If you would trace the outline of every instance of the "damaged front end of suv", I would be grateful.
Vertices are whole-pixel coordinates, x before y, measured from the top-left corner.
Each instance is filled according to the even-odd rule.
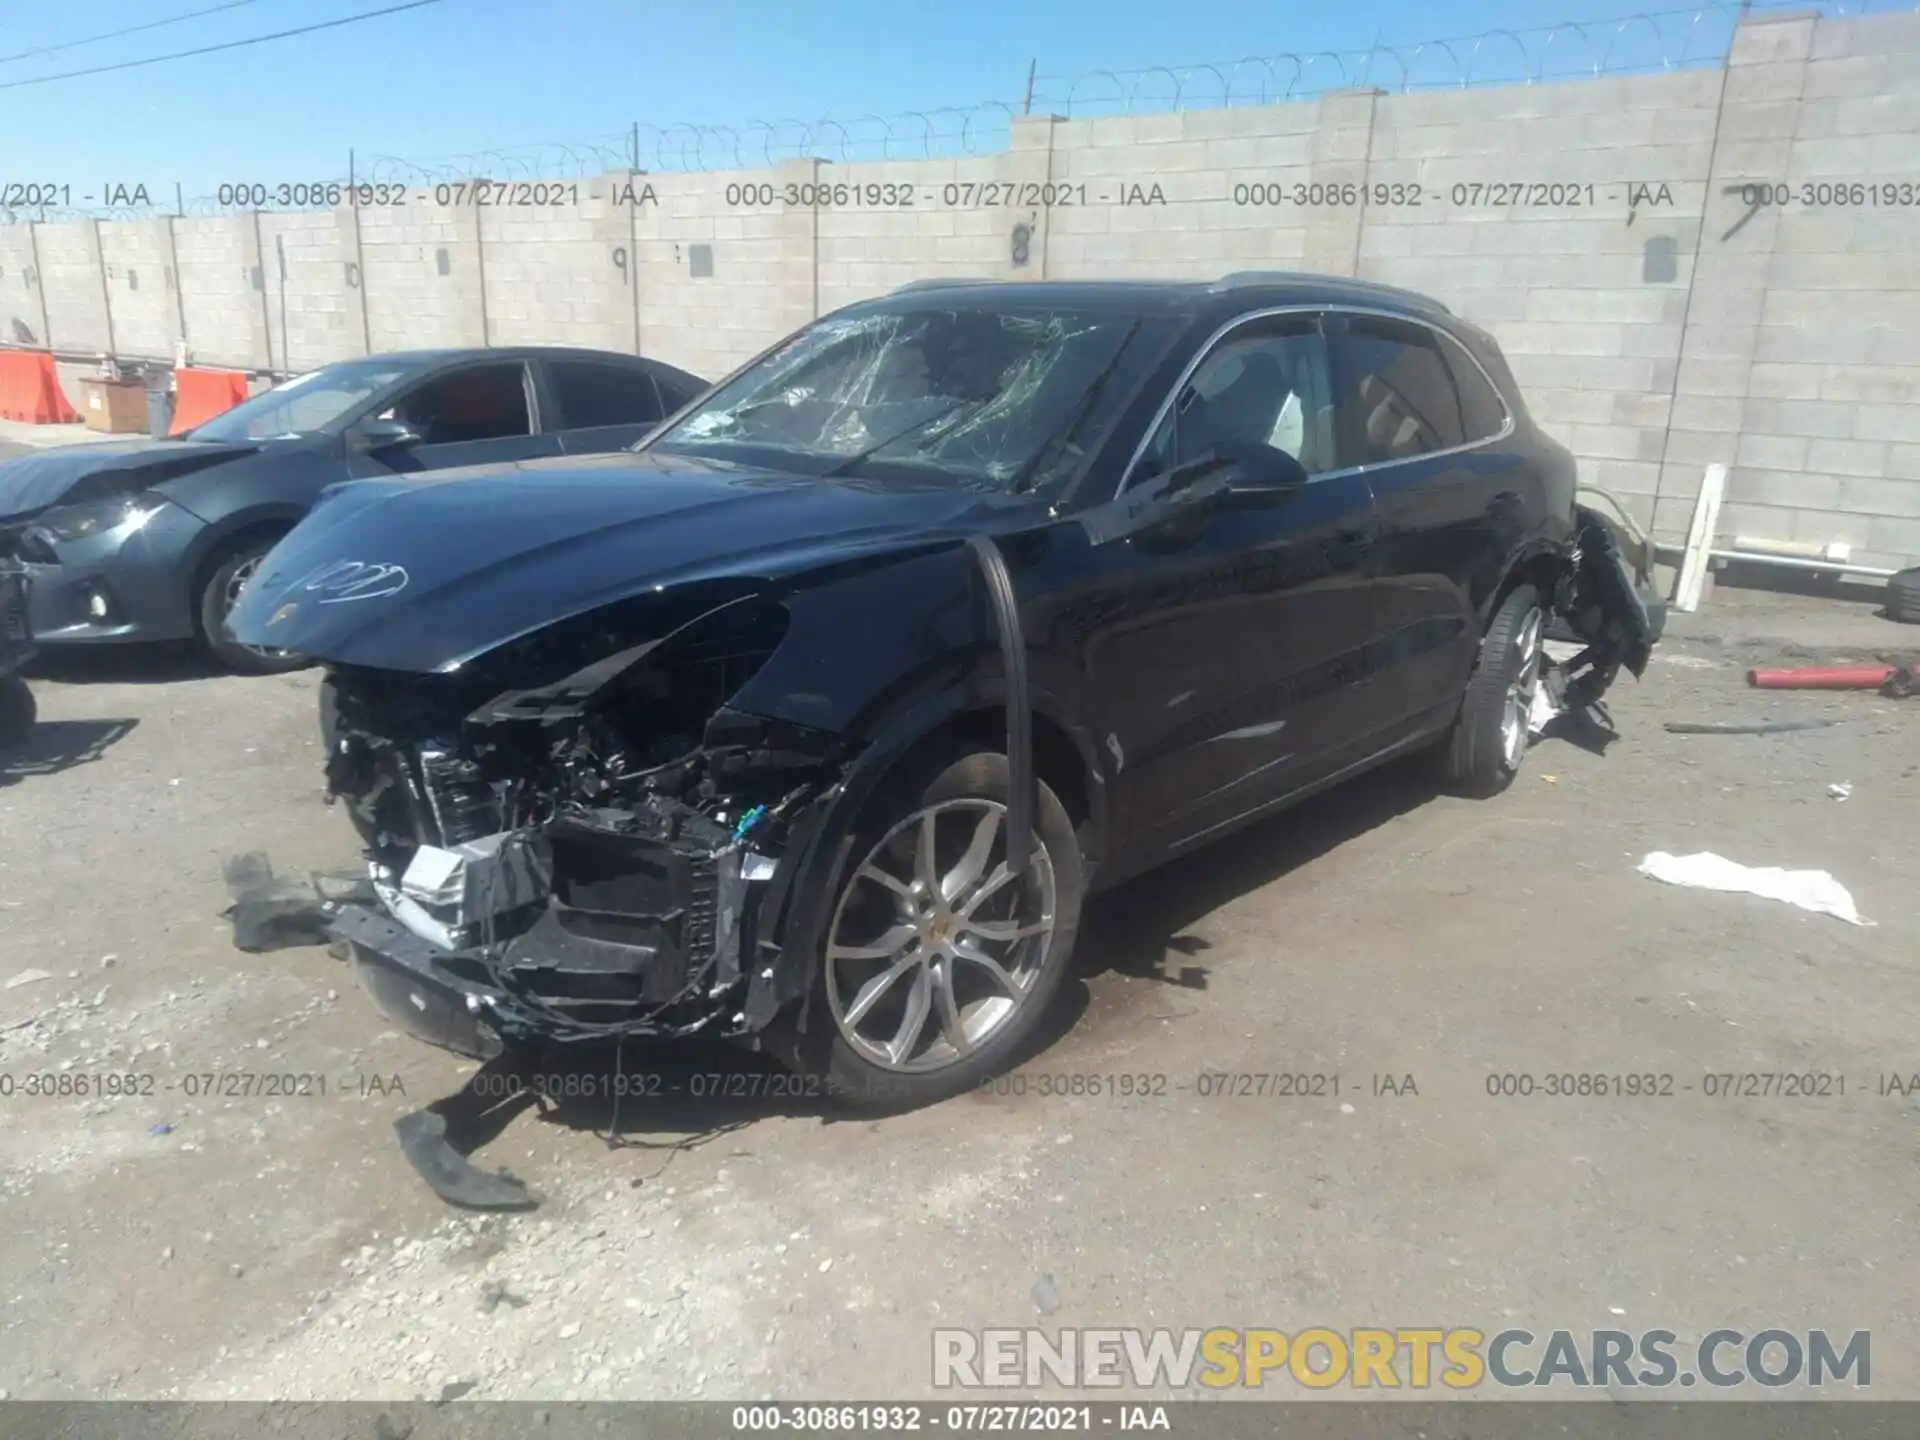
[[[760,1031],[804,979],[783,974],[755,922],[768,886],[809,815],[843,774],[848,746],[829,733],[729,710],[725,702],[780,643],[788,614],[777,601],[751,592],[707,606],[708,594],[687,597],[702,609],[656,638],[624,646],[553,683],[501,690],[458,674],[420,677],[338,666],[327,676],[323,706],[329,799],[343,803],[365,843],[380,909],[346,906],[334,922],[382,1009],[423,1038],[479,1058],[617,1036],[738,1036]]]

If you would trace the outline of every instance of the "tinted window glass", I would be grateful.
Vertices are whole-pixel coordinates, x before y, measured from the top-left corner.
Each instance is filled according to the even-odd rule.
[[[660,379],[658,383],[662,397],[664,413],[671,414],[690,402],[706,388],[704,384],[673,379]]]
[[[1490,438],[1500,433],[1507,421],[1506,408],[1500,396],[1468,351],[1451,337],[1441,336],[1441,344],[1457,386],[1462,409],[1465,435],[1469,443]]]
[[[549,362],[548,375],[561,412],[561,422],[567,429],[656,423],[664,414],[654,380],[649,374],[612,365],[583,362]]]
[[[422,434],[425,445],[460,443],[530,435],[531,421],[525,391],[524,366],[516,362],[467,367],[437,378],[404,395],[383,417],[405,421]]]
[[[1264,445],[1279,449],[1300,461],[1310,475],[1337,468],[1330,374],[1324,340],[1318,332],[1295,323],[1284,329],[1249,328],[1226,339],[1200,363],[1147,449],[1139,480],[1224,448]]]
[[[1426,327],[1355,318],[1349,322],[1349,346],[1354,372],[1357,416],[1367,464],[1404,459],[1464,444],[1465,430],[1460,394],[1438,347],[1438,337]]]
[[[193,439],[219,441],[255,439],[312,433],[335,420],[405,374],[405,368],[390,361],[364,360],[345,362],[301,375],[251,398],[192,431]]]

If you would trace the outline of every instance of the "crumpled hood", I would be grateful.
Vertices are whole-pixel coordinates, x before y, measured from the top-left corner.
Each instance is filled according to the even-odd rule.
[[[257,451],[259,444],[244,442],[225,444],[134,439],[59,448],[0,462],[0,521],[26,517],[59,503],[77,504],[137,492],[177,476]]]
[[[881,486],[748,469],[695,459],[641,454],[537,461],[418,478],[361,480],[330,487],[313,511],[271,551],[230,616],[231,630],[243,643],[289,650],[332,662],[422,673],[450,669],[542,627],[659,586],[724,575],[772,579],[807,566],[908,544],[993,500],[950,487]]]

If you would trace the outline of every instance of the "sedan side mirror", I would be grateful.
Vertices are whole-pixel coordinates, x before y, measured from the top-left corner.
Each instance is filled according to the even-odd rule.
[[[421,444],[425,437],[407,422],[396,419],[376,419],[365,420],[354,431],[355,448],[368,452],[376,452]]]

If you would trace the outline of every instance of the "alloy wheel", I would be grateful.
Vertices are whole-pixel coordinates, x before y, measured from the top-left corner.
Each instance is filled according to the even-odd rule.
[[[854,1050],[876,1067],[897,1073],[926,1073],[962,1062],[1005,1028],[1029,1001],[1051,944],[1056,914],[1055,876],[1047,850],[1036,842],[1026,871],[1016,878],[1004,862],[1004,804],[983,798],[961,798],[924,806],[900,821],[870,850],[851,874],[832,917],[825,959],[828,998],[837,1029]]]
[[[237,605],[245,586],[257,571],[265,557],[260,554],[248,558],[236,567],[228,577],[222,598],[223,623]],[[248,645],[243,642],[234,641],[245,649],[262,657],[275,660],[283,659],[288,652],[278,649]]]
[[[1524,617],[1515,640],[1516,663],[1513,678],[1508,685],[1502,723],[1502,740],[1505,761],[1509,769],[1517,769],[1528,745],[1534,701],[1539,688],[1544,657],[1543,612],[1536,606]]]

